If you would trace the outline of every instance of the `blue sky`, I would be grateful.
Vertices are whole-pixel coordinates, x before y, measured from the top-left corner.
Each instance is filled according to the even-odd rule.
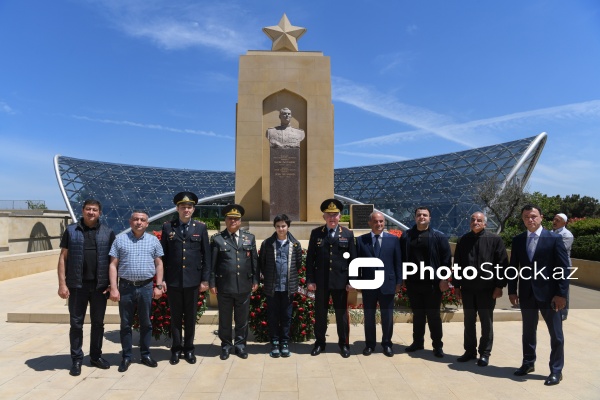
[[[528,187],[550,195],[582,194],[600,198],[600,2],[594,0],[420,1],[382,1],[352,0],[344,3],[319,0],[288,1],[96,0],[5,0],[0,3],[0,199],[41,199],[52,209],[65,209],[53,171],[54,154],[93,160],[176,168],[234,170],[238,60],[248,50],[270,50],[271,42],[261,28],[277,24],[285,11],[291,23],[308,29],[298,43],[300,51],[320,51],[330,57],[335,115],[335,167],[345,167],[425,157],[513,140],[548,132],[548,141]]]

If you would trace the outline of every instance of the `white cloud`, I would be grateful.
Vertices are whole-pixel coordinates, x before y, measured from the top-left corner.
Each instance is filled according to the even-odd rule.
[[[120,30],[131,36],[148,39],[163,48],[170,49],[182,49],[192,47],[206,47],[218,50],[230,56],[237,56],[245,53],[247,49],[258,48],[260,44],[260,39],[254,26],[250,26],[253,22],[240,8],[231,3],[217,2],[196,2],[188,0],[158,1],[147,0],[127,1],[102,0],[92,2],[99,5],[106,14],[107,18]]]
[[[13,115],[17,113],[6,103],[1,101],[0,102],[0,111],[4,113],[9,115]]]
[[[107,119],[101,119],[91,118],[86,116],[72,115],[72,118],[93,122],[108,124],[134,127],[139,128],[158,130],[179,133],[191,134],[204,136],[217,137],[233,140],[233,137],[230,136],[217,134],[211,131],[207,131],[188,129],[173,128],[157,124],[151,124],[134,122],[123,120],[120,121]]]
[[[380,159],[385,159],[393,161],[403,161],[409,159],[403,156],[375,153],[353,152],[335,150],[335,154],[345,155],[349,156],[356,157],[372,158],[382,160]]]

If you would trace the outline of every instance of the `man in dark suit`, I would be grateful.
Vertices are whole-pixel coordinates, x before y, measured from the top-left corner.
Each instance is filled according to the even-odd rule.
[[[561,382],[564,363],[564,340],[560,310],[565,308],[568,289],[568,275],[569,259],[562,237],[543,228],[541,224],[543,219],[541,209],[534,205],[525,205],[520,212],[527,231],[513,238],[510,265],[518,270],[507,272],[509,299],[513,305],[520,305],[523,324],[522,340],[523,350],[523,365],[513,373],[517,376],[523,376],[534,371],[534,364],[536,360],[536,334],[539,311],[545,321],[551,338],[550,373],[544,385],[555,385]]]
[[[199,198],[192,192],[179,192],[173,199],[176,206],[179,217],[163,224],[161,242],[164,251],[163,262],[165,274],[165,282],[168,289],[168,300],[171,313],[171,330],[172,342],[170,364],[176,365],[181,357],[191,364],[197,362],[194,353],[194,341],[199,292],[207,291],[211,258],[207,230],[205,224],[191,219]],[[185,337],[182,345],[182,325],[185,331]]]
[[[356,248],[354,235],[351,231],[338,225],[344,204],[335,199],[327,199],[321,205],[321,210],[326,224],[312,230],[309,241],[306,262],[308,290],[315,291],[315,331],[316,341],[311,356],[318,356],[325,348],[329,299],[332,298],[335,311],[338,339],[338,343],[342,357],[346,358],[350,357],[349,342],[349,322],[347,308],[347,291],[352,289],[349,285],[349,264],[356,256]]]
[[[402,282],[401,269],[402,264],[400,243],[397,237],[383,231],[385,226],[385,220],[382,213],[376,211],[370,214],[369,224],[371,232],[360,236],[357,240],[357,257],[375,257],[381,260],[384,266],[384,281],[381,287],[374,289],[363,289],[362,294],[364,310],[364,323],[366,347],[363,351],[363,355],[368,356],[374,351],[376,342],[376,325],[375,318],[377,302],[379,303],[381,316],[383,353],[390,358],[394,355],[392,347],[394,296],[396,292],[400,291]],[[360,274],[362,279],[375,280],[375,268],[362,268]]]
[[[258,269],[258,259],[255,236],[249,232],[241,229],[241,218],[246,210],[236,203],[223,208],[222,213],[225,217],[226,229],[216,234],[211,237],[212,267],[209,283],[211,293],[218,295],[219,331],[219,337],[221,341],[221,360],[227,360],[233,348],[238,356],[243,359],[247,359],[246,344],[248,333],[248,324],[250,297],[251,292],[257,289],[259,280]],[[234,314],[235,328],[235,338],[232,334],[232,314]]]
[[[465,353],[457,358],[457,362],[467,362],[477,358],[477,351],[480,356],[477,365],[483,367],[488,366],[493,344],[493,314],[496,303],[496,299],[502,297],[503,289],[506,285],[503,273],[508,264],[508,257],[503,240],[499,235],[486,231],[487,217],[481,212],[474,212],[470,218],[470,226],[471,230],[460,238],[457,243],[454,255],[454,262],[460,273],[455,275],[453,281],[457,297],[462,299],[464,314],[464,345]],[[481,325],[481,338],[477,349],[476,321],[478,315]],[[471,280],[467,278],[470,268],[476,269],[476,274]],[[501,273],[492,273],[497,270]]]

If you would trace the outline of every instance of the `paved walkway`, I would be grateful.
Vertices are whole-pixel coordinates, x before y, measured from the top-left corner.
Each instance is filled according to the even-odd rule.
[[[152,369],[135,362],[124,375],[118,372],[116,366],[120,362],[118,324],[106,325],[104,356],[113,366],[108,370],[100,370],[89,366],[89,358],[85,357],[81,377],[68,376],[70,364],[68,340],[68,325],[53,323],[7,323],[5,317],[8,312],[29,307],[43,309],[49,302],[54,304],[63,302],[56,296],[56,277],[52,271],[1,282],[0,325],[0,399],[90,399],[316,399],[445,399],[600,399],[600,309],[584,307],[600,305],[600,292],[574,287],[572,294],[574,308],[564,326],[566,341],[566,359],[563,383],[554,387],[545,387],[542,382],[548,374],[549,337],[542,321],[538,334],[538,361],[535,372],[524,379],[511,375],[521,362],[520,322],[496,322],[495,327],[496,338],[490,366],[481,369],[473,363],[461,364],[454,361],[462,352],[462,322],[444,323],[445,359],[433,358],[430,345],[424,350],[410,355],[404,352],[404,346],[411,343],[412,324],[400,323],[395,325],[394,339],[396,356],[388,358],[379,352],[367,357],[362,355],[364,335],[362,325],[351,326],[351,358],[343,359],[336,351],[335,326],[330,324],[328,352],[317,357],[310,357],[311,343],[292,345],[293,356],[287,359],[270,359],[267,344],[249,343],[249,359],[243,360],[233,356],[225,362],[219,359],[219,339],[214,335],[215,325],[198,325],[196,339],[198,362],[194,366],[182,361],[174,367],[167,363],[170,353],[164,341],[154,341],[152,353],[160,365]],[[89,344],[89,325],[85,325],[84,352]]]

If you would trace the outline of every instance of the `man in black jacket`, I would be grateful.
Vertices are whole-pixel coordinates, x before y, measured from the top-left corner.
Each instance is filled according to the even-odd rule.
[[[444,357],[442,337],[443,333],[440,312],[442,292],[448,290],[449,286],[447,280],[440,279],[437,272],[440,267],[450,267],[451,253],[448,238],[440,231],[431,228],[431,212],[429,208],[421,206],[415,210],[415,225],[401,236],[401,247],[403,263],[411,263],[419,266],[417,273],[407,273],[405,277],[407,292],[413,314],[413,343],[405,348],[406,352],[413,352],[424,348],[425,325],[428,325],[432,342],[434,356],[440,358]],[[433,275],[420,266],[433,268]]]
[[[68,305],[70,317],[70,343],[72,363],[69,375],[76,376],[80,375],[83,356],[82,346],[83,338],[83,327],[88,301],[90,305],[91,333],[90,338],[90,361],[92,365],[102,369],[108,369],[111,365],[101,357],[104,328],[104,319],[107,302],[106,292],[109,285],[109,278],[108,269],[110,260],[109,252],[115,237],[114,231],[98,221],[101,214],[101,203],[93,199],[86,199],[83,205],[82,218],[76,223],[70,224],[65,231],[60,244],[61,250],[58,263],[58,278],[59,282],[58,295],[64,299],[68,299]]]
[[[356,248],[354,235],[351,231],[338,225],[344,204],[335,199],[327,199],[321,205],[321,210],[326,224],[312,230],[309,241],[306,263],[308,290],[316,291],[315,300],[315,332],[316,340],[311,355],[316,356],[325,350],[328,310],[330,297],[332,298],[335,311],[338,339],[338,343],[342,357],[346,358],[350,357],[349,342],[349,322],[347,308],[347,291],[351,289],[349,282],[349,264],[356,256]]]
[[[172,342],[170,364],[176,365],[181,357],[191,364],[197,362],[194,353],[194,341],[199,292],[207,291],[210,271],[211,257],[207,229],[203,222],[192,220],[198,198],[193,192],[181,192],[174,196],[173,202],[177,205],[178,218],[164,223],[162,230],[161,241],[164,253],[163,264],[166,285],[168,289],[168,300],[171,313],[171,330]],[[185,332],[185,337],[182,344],[182,324]]]
[[[477,358],[476,320],[478,314],[481,324],[481,337],[478,350],[480,357],[477,363],[480,367],[488,365],[493,343],[493,313],[497,298],[501,297],[503,288],[506,284],[503,271],[508,265],[508,256],[502,238],[497,235],[486,231],[487,217],[481,212],[476,212],[471,215],[470,224],[471,231],[462,236],[459,240],[455,249],[454,262],[458,269],[453,281],[457,297],[462,298],[464,313],[464,345],[465,353],[456,360],[460,362],[465,362]]]
[[[222,213],[225,217],[226,229],[216,234],[211,237],[212,268],[209,281],[210,291],[218,296],[219,330],[219,337],[221,341],[221,360],[227,360],[233,348],[240,358],[245,359],[249,356],[245,349],[248,333],[248,324],[250,297],[251,292],[257,289],[259,280],[258,269],[258,259],[255,236],[248,231],[240,229],[242,217],[245,211],[241,205],[233,204],[223,208]],[[232,314],[234,314],[235,326],[235,338],[232,334]]]

